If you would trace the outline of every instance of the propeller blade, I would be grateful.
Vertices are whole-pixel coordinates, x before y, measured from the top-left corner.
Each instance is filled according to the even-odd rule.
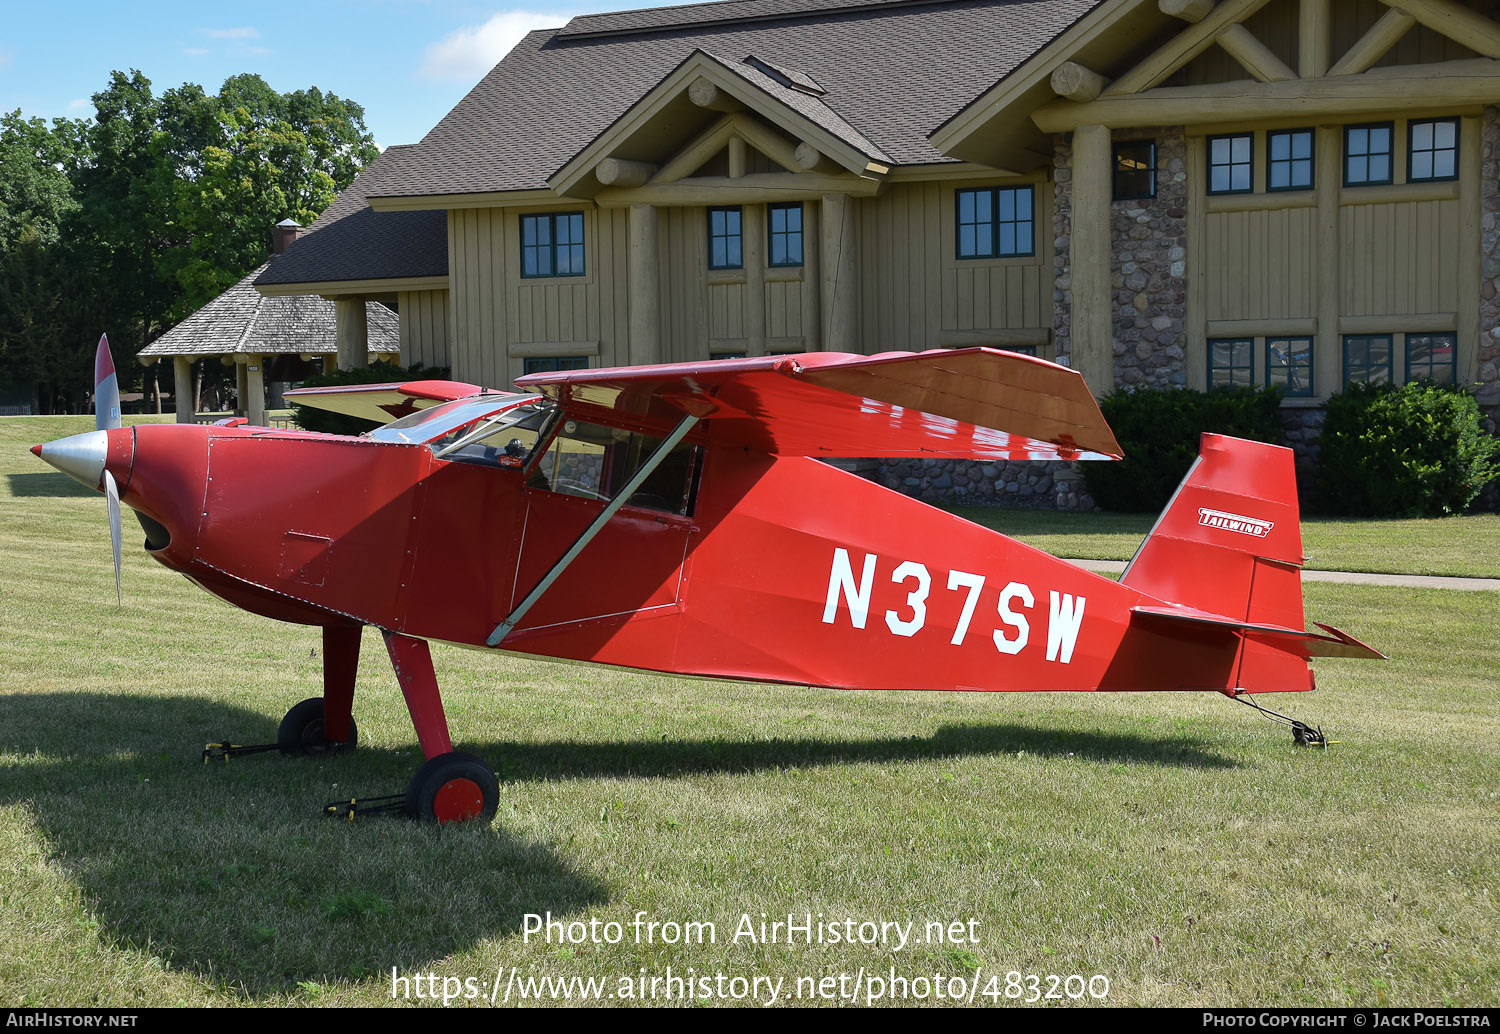
[[[103,485],[107,498],[115,576],[117,589],[117,606],[122,605],[123,601],[121,578],[121,545],[122,537],[120,499],[117,485],[111,473],[106,469],[103,474]]]
[[[106,335],[102,333],[96,349],[95,368],[95,393],[96,429],[104,430],[122,427],[120,395],[117,378]]]

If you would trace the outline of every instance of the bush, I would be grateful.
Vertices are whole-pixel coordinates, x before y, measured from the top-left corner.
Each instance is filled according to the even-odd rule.
[[[1280,410],[1280,392],[1276,389],[1239,387],[1214,389],[1207,392],[1184,389],[1147,389],[1117,392],[1101,400],[1101,408],[1126,456],[1119,462],[1091,462],[1082,464],[1088,490],[1100,508],[1122,512],[1158,512],[1163,509],[1198,454],[1200,436],[1204,431],[1281,444],[1284,430]]]
[[[1316,484],[1319,505],[1325,512],[1365,516],[1442,516],[1462,512],[1500,471],[1500,441],[1482,430],[1477,400],[1461,388],[1414,381],[1397,389],[1389,385],[1356,385],[1329,400],[1320,439]]]
[[[318,387],[348,384],[399,382],[428,379],[446,379],[449,375],[448,368],[426,367],[416,364],[404,369],[397,363],[379,359],[364,368],[330,371],[308,378],[302,383],[301,387]],[[305,430],[344,435],[360,435],[380,425],[380,422],[361,419],[295,403],[292,407],[297,425]]]

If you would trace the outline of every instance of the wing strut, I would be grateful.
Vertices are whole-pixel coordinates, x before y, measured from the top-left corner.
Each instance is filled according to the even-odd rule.
[[[638,490],[661,463],[699,421],[698,416],[686,415],[675,427],[630,479],[616,494],[571,547],[558,559],[547,573],[529,593],[495,629],[486,640],[487,646],[496,647],[501,643],[539,600],[545,592],[571,564],[627,500]]]

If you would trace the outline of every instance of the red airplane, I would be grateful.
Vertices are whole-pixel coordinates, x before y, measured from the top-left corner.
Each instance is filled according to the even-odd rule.
[[[352,708],[362,625],[380,628],[426,759],[395,807],[437,822],[494,816],[497,778],[479,757],[454,752],[427,643],[432,641],[691,676],[858,689],[1015,691],[1213,690],[1247,702],[1246,694],[1312,689],[1311,656],[1381,657],[1339,630],[1304,630],[1299,517],[1290,449],[1205,433],[1199,457],[1118,583],[821,462],[819,458],[868,456],[1008,460],[1119,459],[1120,449],[1079,373],[1023,354],[972,348],[870,356],[824,353],[525,375],[511,394],[445,381],[296,390],[297,402],[373,417],[406,414],[358,438],[243,424],[110,427],[34,447],[40,458],[136,510],[154,559],[253,614],[323,627],[324,695],[293,706],[278,730],[281,751],[316,754],[355,746]],[[1323,742],[1321,732],[1280,715],[1300,743]]]

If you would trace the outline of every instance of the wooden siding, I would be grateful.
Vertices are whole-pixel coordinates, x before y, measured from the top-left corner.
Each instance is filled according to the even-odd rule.
[[[1343,316],[1420,314],[1454,312],[1459,306],[1458,290],[1460,258],[1456,245],[1459,239],[1459,207],[1457,201],[1428,201],[1386,204],[1346,205],[1341,208],[1341,251],[1346,260],[1342,266],[1340,305]]]
[[[1049,182],[1031,178],[1035,190],[1033,235],[1036,255],[986,260],[959,260],[955,251],[955,191],[997,183],[918,183],[893,185],[878,198],[859,200],[856,209],[860,235],[859,271],[861,340],[864,351],[913,350],[939,346],[944,331],[1033,331],[1043,335],[1051,323],[1052,188]]]
[[[1316,208],[1278,210],[1211,213],[1206,217],[1203,250],[1205,289],[1209,320],[1265,319],[1310,317],[1316,314]]]
[[[447,367],[451,364],[448,326],[449,310],[449,292],[445,290],[401,291],[398,296],[401,362],[404,366],[419,363],[425,366]]]

